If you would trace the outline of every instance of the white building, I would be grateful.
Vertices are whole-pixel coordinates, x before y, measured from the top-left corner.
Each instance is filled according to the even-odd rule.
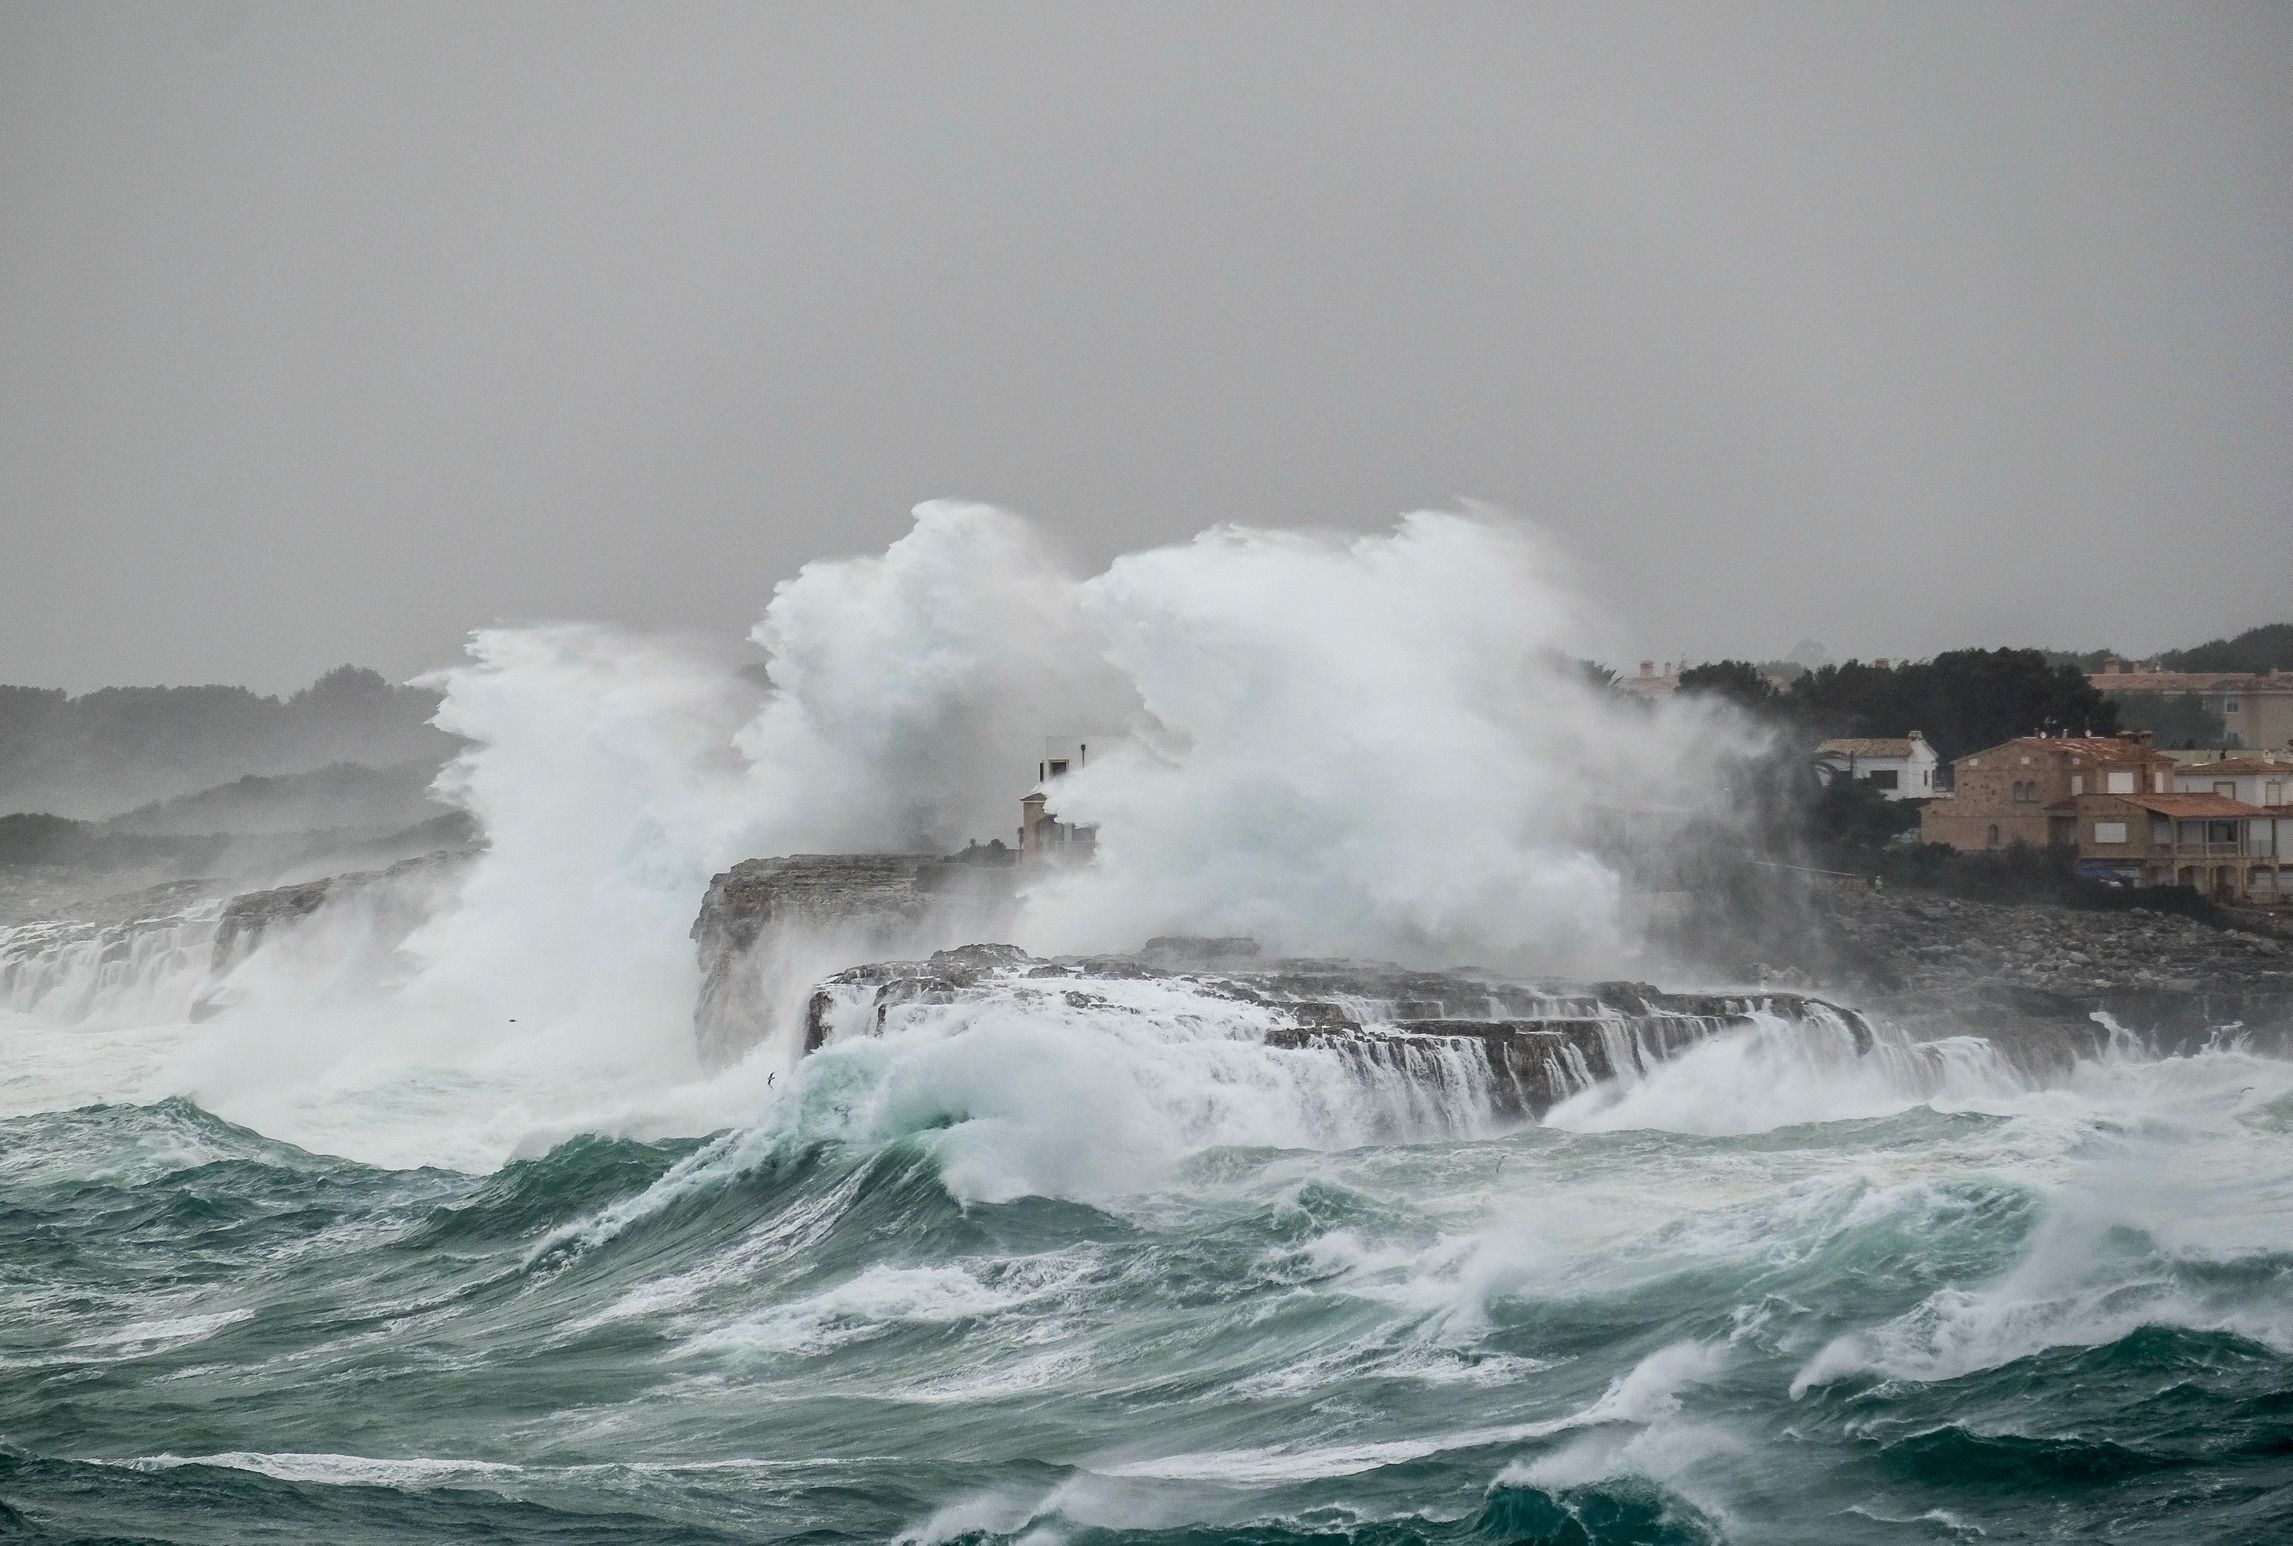
[[[1939,758],[1921,732],[1913,731],[1905,738],[1841,738],[1824,741],[1816,750],[1817,771],[1827,782],[1839,778],[1865,781],[1894,800],[1933,798],[1937,793],[1936,780]]]
[[[2293,803],[2293,758],[2243,756],[2208,762],[2183,762],[2173,770],[2175,793],[2219,795],[2251,806],[2276,807]]]

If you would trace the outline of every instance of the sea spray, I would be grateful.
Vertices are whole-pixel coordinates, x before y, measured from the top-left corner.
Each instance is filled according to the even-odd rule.
[[[978,505],[920,506],[913,528],[878,557],[817,561],[778,586],[754,637],[766,654],[763,703],[736,726],[744,684],[691,652],[590,629],[493,630],[474,639],[471,663],[442,673],[442,723],[473,740],[440,791],[478,816],[490,842],[459,903],[415,940],[419,987],[437,1003],[462,995],[499,1021],[515,1013],[654,1027],[689,1012],[694,986],[679,942],[708,872],[754,854],[947,848],[1008,829],[1045,735],[1106,735],[1098,755],[1058,786],[1062,817],[1098,827],[1098,863],[1029,876],[1014,943],[1045,948],[1127,948],[1158,931],[1251,933],[1278,949],[1587,969],[1619,960],[1618,873],[1597,832],[1621,808],[1672,833],[1690,816],[1733,819],[1712,769],[1758,742],[1747,722],[1705,703],[1641,706],[1592,689],[1562,651],[1586,627],[1557,554],[1523,525],[1490,513],[1414,515],[1370,538],[1225,527],[1077,581],[1019,518]]]
[[[1543,1076],[1569,1097],[1543,1123],[1521,1120],[1465,1037],[1429,1036],[1388,1060],[1284,1040],[1281,1004],[1121,970],[1011,979],[937,1001],[831,1005],[819,1052],[785,1038],[713,1076],[692,1055],[692,911],[711,872],[754,853],[946,844],[1003,831],[1044,734],[1119,729],[1122,745],[1057,787],[1063,817],[1099,826],[1097,869],[1036,872],[1018,944],[1128,946],[1171,926],[1261,933],[1271,946],[1520,968],[1599,964],[1624,943],[1616,823],[1729,818],[1713,763],[1754,738],[1722,709],[1612,701],[1560,661],[1584,621],[1549,550],[1499,517],[1429,514],[1367,539],[1230,529],[1075,580],[1014,517],[943,504],[879,557],[817,563],[778,589],[761,627],[769,687],[709,648],[579,626],[485,630],[443,682],[446,723],[473,743],[440,787],[482,824],[487,846],[406,940],[325,910],[232,959],[207,1023],[120,1024],[189,1011],[197,928],[116,953],[52,934],[0,1052],[0,1529],[62,1539],[968,1541],[1754,1541],[1856,1546],[1939,1539],[2277,1540],[2293,1510],[2283,1394],[2293,1380],[2293,1065],[2242,1036],[2165,1059],[2130,1032],[2033,1070],[2003,1060],[1976,1019],[1937,1041],[1813,1013],[1665,1037],[1620,1014]],[[1482,983],[1454,1015],[1553,1012]],[[1361,994],[1344,1006],[1366,1025],[1397,1006]]]
[[[1929,1538],[1938,1514],[1998,1537],[2157,1516],[2188,1538],[2263,1540],[2293,1494],[2282,1460],[2284,1220],[2293,1171],[2293,1065],[2236,1045],[2173,1059],[2119,1050],[2042,1080],[1973,1059],[1889,1059],[1822,1032],[1791,1062],[1788,1026],[1753,1025],[1651,1067],[1621,1100],[1556,1124],[1477,1125],[1414,1109],[1333,1059],[1263,1045],[1248,1007],[1163,981],[1091,980],[1088,1003],[1014,985],[973,1003],[917,1004],[746,1090],[747,1122],[706,1142],[571,1139],[487,1176],[333,1160],[222,1122],[186,1101],[33,1111],[0,1122],[0,1354],[19,1377],[0,1382],[0,1496],[53,1533],[203,1542],[296,1519],[333,1540],[552,1539],[574,1522],[619,1540],[688,1540],[700,1520],[770,1538],[1019,1540],[1051,1530],[1125,1540],[1268,1540],[1337,1517],[1356,1539],[1496,1542],[1591,1520],[1590,1538],[1873,1543]],[[1721,1121],[1684,1099],[1711,1080]]]
[[[700,1076],[691,1026],[700,982],[688,931],[710,874],[755,854],[947,848],[1007,831],[1046,734],[1108,736],[1058,792],[1063,817],[1097,825],[1099,863],[1027,875],[1013,942],[1047,948],[1130,948],[1157,931],[1251,933],[1272,948],[1551,969],[1614,970],[1625,951],[1613,833],[1620,809],[1654,843],[1691,815],[1729,819],[1713,766],[1757,740],[1745,722],[1707,704],[1637,705],[1591,689],[1562,651],[1588,627],[1560,556],[1522,524],[1491,513],[1417,514],[1372,537],[1225,527],[1078,579],[1023,519],[980,505],[919,506],[912,529],[877,556],[816,561],[777,586],[753,637],[766,653],[761,685],[721,649],[575,623],[491,628],[472,635],[468,659],[427,679],[445,694],[438,722],[470,743],[439,779],[438,795],[475,818],[483,848],[387,964],[355,973],[278,972],[251,961],[211,1006],[236,1026],[244,1069],[206,1068],[198,1088],[218,1100],[312,1078],[337,1047],[372,1062],[400,1043],[408,1070],[477,1072],[476,1089],[520,1059],[578,1063],[616,1092],[669,1091]],[[761,1058],[785,1071],[802,1048],[792,1020],[805,985],[882,942],[853,935],[792,942]],[[38,997],[57,1006],[103,998],[92,964]],[[347,1037],[307,1032],[313,1016],[360,1029]]]

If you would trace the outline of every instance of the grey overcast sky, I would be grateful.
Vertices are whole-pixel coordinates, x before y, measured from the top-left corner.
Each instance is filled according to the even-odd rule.
[[[1563,534],[1617,618],[1609,655],[1779,654],[1806,636],[1866,656],[2005,642],[2154,649],[2293,615],[2293,6],[2278,4],[1089,5],[11,4],[0,9],[0,680],[63,686],[232,680],[280,691],[346,659],[404,675],[453,657],[464,629],[503,618],[590,617],[737,636],[804,558],[880,547],[925,497],[972,496],[1037,515],[1084,565],[1221,520],[1365,528],[1464,496],[1515,508]]]

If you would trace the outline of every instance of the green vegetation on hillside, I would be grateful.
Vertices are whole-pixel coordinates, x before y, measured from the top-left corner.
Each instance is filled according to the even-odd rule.
[[[2124,729],[2149,730],[2160,747],[2218,747],[2228,744],[2229,736],[2223,716],[2195,693],[2168,694],[2149,692],[2111,693]]]
[[[2156,658],[2164,670],[2196,672],[2266,672],[2272,670],[2293,670],[2293,623],[2277,623],[2251,628],[2231,638],[2214,640],[2188,649],[2165,652]]]
[[[0,686],[0,811],[51,811],[75,817],[94,817],[216,786],[243,776],[301,773],[344,762],[380,767],[417,762],[441,763],[458,743],[428,723],[439,702],[435,692],[391,684],[375,672],[345,665],[284,700],[229,686],[109,688],[74,697],[60,690]]]
[[[1854,661],[1812,669],[1778,691],[1752,663],[1721,660],[1681,672],[1680,690],[1723,697],[1786,728],[1792,739],[1808,746],[1828,737],[1901,737],[1920,730],[1945,761],[2019,735],[2041,732],[2107,734],[2120,727],[2117,706],[2072,665],[2051,663],[2039,650],[1972,650],[1949,651],[1929,661],[1879,665]]]

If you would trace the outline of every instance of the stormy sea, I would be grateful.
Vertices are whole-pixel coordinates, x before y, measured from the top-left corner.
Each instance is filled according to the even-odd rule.
[[[1636,936],[1633,868],[1583,815],[1626,769],[1651,810],[1726,815],[1707,758],[1736,730],[1710,710],[1615,707],[1549,659],[1573,608],[1535,539],[1493,518],[1416,518],[1375,539],[1224,530],[1072,580],[1008,516],[935,506],[886,554],[813,566],[779,588],[757,632],[770,682],[707,645],[571,627],[491,631],[442,676],[441,724],[470,746],[440,781],[483,843],[358,890],[16,925],[0,953],[0,1540],[307,1542],[2275,1542],[2293,1538],[2293,1061],[2261,1031],[2231,1023],[2169,1041],[2104,1016],[2042,1057],[1976,1019],[1918,1026],[1747,994],[1672,1020],[1599,1010],[1600,1059],[1556,1057],[1537,1101],[1471,1048],[1500,1014],[1442,1005],[1428,1056],[1352,1056],[1275,995],[1120,963],[1156,932],[1252,939],[1273,959],[1399,961],[1467,980],[1701,982]],[[756,1012],[743,1044],[697,1049],[694,917],[714,873],[754,855],[946,850],[1008,831],[1051,734],[1098,737],[1058,813],[1096,833],[1092,857],[1021,880],[998,934],[1037,953],[950,990],[808,1029],[813,984],[884,953],[832,930],[756,964]],[[1356,997],[1340,1003],[1349,1036],[1429,1011]]]

